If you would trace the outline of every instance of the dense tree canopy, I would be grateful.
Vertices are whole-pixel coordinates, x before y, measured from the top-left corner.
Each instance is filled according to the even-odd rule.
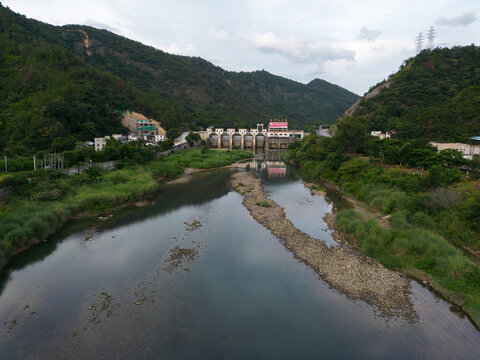
[[[335,85],[319,80],[306,85],[261,71],[250,73],[238,73],[228,72],[202,59],[172,55],[106,31],[84,26],[51,26],[19,15],[0,5],[0,148],[9,150],[14,154],[23,154],[41,149],[59,151],[72,149],[78,141],[92,140],[96,136],[126,131],[120,124],[120,112],[127,109],[134,110],[156,119],[173,134],[184,130],[210,126],[254,126],[271,118],[288,118],[293,127],[303,128],[309,124],[331,122],[359,97]],[[88,50],[85,42],[88,35]]]
[[[480,106],[480,48],[475,45],[463,47],[445,48],[423,51],[415,57],[405,61],[398,72],[390,77],[387,81],[387,86],[380,91],[378,95],[362,99],[353,116],[366,124],[369,130],[380,130],[384,131],[395,130],[397,138],[403,139],[418,138],[440,141],[466,141],[470,136],[480,135],[480,114],[478,110]]]

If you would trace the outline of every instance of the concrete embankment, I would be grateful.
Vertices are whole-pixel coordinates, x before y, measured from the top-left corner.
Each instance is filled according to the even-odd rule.
[[[398,315],[412,320],[415,316],[409,297],[409,284],[406,278],[397,272],[388,269],[373,259],[348,246],[336,246],[330,248],[320,241],[312,238],[298,229],[286,218],[284,210],[267,196],[259,179],[249,172],[240,171],[233,175],[232,184],[237,191],[244,196],[243,204],[249,211],[255,220],[267,228],[300,260],[316,271],[329,284],[352,299],[361,299],[369,304],[374,305],[385,315]]]

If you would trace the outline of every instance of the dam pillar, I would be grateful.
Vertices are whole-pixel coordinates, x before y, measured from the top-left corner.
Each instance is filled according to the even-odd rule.
[[[233,136],[235,133],[235,129],[233,128],[227,128],[227,133],[229,136],[229,149],[232,150],[233,146]]]
[[[216,135],[217,133],[218,138],[218,142],[217,146],[219,150],[221,147],[221,140],[224,130],[223,128],[218,128],[216,129],[215,130]]]
[[[247,129],[239,129],[239,133],[241,137],[241,150],[244,150],[245,146],[245,136],[247,133]]]

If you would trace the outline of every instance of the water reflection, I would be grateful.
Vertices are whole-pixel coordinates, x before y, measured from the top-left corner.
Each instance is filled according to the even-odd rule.
[[[414,283],[412,289],[414,303],[422,323],[410,324],[398,318],[386,324],[367,304],[351,301],[321,281],[311,269],[296,260],[270,232],[255,222],[241,203],[241,196],[228,188],[229,170],[195,175],[191,183],[167,186],[157,195],[152,206],[123,209],[100,227],[97,219],[72,223],[50,243],[46,243],[15,258],[7,270],[10,278],[5,280],[0,298],[0,359],[98,359],[166,358],[179,359],[245,358],[306,359],[328,358],[343,359],[411,359],[438,358],[473,359],[480,351],[480,335],[469,322],[461,319],[449,310],[449,304],[435,298],[429,291]],[[315,226],[309,229],[310,221],[318,224],[323,214],[335,205],[330,202],[309,202],[312,197],[299,181],[291,179],[291,170],[286,168],[286,177],[272,177],[260,166],[258,170],[273,199],[284,206],[289,217],[300,227],[317,235],[320,241],[325,241],[326,232]],[[99,226],[91,240],[85,241],[85,233],[91,231],[92,226]]]

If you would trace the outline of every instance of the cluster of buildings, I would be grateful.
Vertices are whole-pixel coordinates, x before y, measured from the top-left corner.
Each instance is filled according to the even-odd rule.
[[[143,142],[144,145],[151,146],[155,146],[161,141],[165,141],[165,135],[147,135],[139,136],[131,133],[127,135],[117,134],[108,135],[103,137],[94,138],[94,142],[92,143],[94,147],[95,151],[102,151],[106,145],[107,141],[110,139],[114,139],[122,143],[126,143],[139,140]]]
[[[272,119],[266,128],[263,124],[257,124],[256,128],[249,129],[243,128],[238,129],[232,128],[216,128],[210,127],[203,131],[197,132],[204,141],[212,147],[225,148],[237,147],[242,149],[247,148],[269,148],[276,149],[286,148],[292,142],[296,140],[301,140],[306,135],[303,130],[289,130],[288,125],[288,121],[281,119]],[[88,144],[94,147],[95,151],[102,151],[105,147],[109,139],[113,138],[123,143],[134,141],[140,141],[145,145],[150,145],[155,146],[160,142],[166,140],[165,131],[156,120],[146,118],[143,114],[128,111],[124,111],[123,114],[122,124],[131,131],[128,135],[115,134],[103,137],[95,138],[93,143]],[[179,138],[174,140],[174,145],[177,146],[185,142],[188,132],[184,132]]]
[[[464,158],[471,160],[474,155],[480,155],[480,136],[476,136],[474,137],[470,137],[471,142],[469,144],[463,143],[450,143],[430,142],[430,144],[438,149],[438,151],[449,149],[457,150],[461,152]],[[394,133],[393,131],[388,132],[384,133],[380,131],[371,131],[371,136],[379,137],[382,140],[391,138]]]
[[[93,144],[95,151],[101,151],[105,147],[108,140],[112,138],[123,143],[134,141],[142,141],[143,144],[149,146],[156,146],[161,141],[166,140],[165,131],[158,122],[152,119],[148,119],[144,115],[130,111],[127,111],[123,113],[122,125],[129,129],[130,133],[127,135],[115,134],[103,137],[95,138]]]

